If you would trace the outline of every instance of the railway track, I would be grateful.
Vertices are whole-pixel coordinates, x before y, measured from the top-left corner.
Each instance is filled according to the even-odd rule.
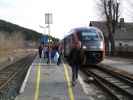
[[[126,76],[119,73],[114,72],[116,71],[111,71],[105,68],[103,68],[98,66],[94,66],[90,68],[85,68],[81,70],[88,76],[92,76],[94,79],[96,84],[100,86],[103,90],[104,91],[105,91],[111,96],[108,98],[112,98],[108,100],[133,100],[133,80],[127,77]]]
[[[25,57],[13,64],[9,65],[5,67],[1,70],[0,71],[0,100],[7,100],[7,98],[5,96],[10,89],[12,87],[19,88],[26,72],[27,72],[27,70],[29,67],[35,56],[36,55],[29,55]],[[12,86],[12,84],[16,85],[18,86]]]

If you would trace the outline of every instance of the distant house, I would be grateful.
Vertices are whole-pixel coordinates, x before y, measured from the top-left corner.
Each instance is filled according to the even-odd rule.
[[[117,29],[116,27],[115,38],[114,36],[115,40],[116,50],[118,50],[121,45],[122,47],[122,49],[120,50],[127,51],[132,51],[133,53],[133,22],[129,23],[125,22],[124,21],[123,17],[120,22],[118,24]],[[105,37],[106,40],[108,36],[108,32],[107,27],[105,22],[101,21],[91,21],[92,26],[98,27],[98,28],[102,30]]]

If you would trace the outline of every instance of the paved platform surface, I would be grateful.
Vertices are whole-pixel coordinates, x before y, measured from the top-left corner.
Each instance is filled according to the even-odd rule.
[[[115,68],[128,72],[129,74],[133,74],[133,59],[129,59],[117,57],[106,57],[101,63],[101,64],[108,65],[114,68]]]
[[[76,86],[74,87],[71,86],[71,68],[66,64],[62,64],[59,66],[58,67],[55,63],[49,64],[51,65],[46,64],[46,61],[42,58],[43,59],[39,59],[37,56],[36,58],[29,69],[29,71],[27,74],[27,79],[24,80],[28,80],[27,82],[25,81],[20,91],[21,93],[17,96],[15,100],[91,100],[90,97],[85,94],[80,83],[78,82]],[[29,77],[28,75],[29,73]]]

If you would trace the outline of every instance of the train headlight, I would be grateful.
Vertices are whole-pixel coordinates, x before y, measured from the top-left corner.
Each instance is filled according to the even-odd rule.
[[[100,49],[103,49],[104,47],[104,46],[103,42],[100,42]]]
[[[84,45],[81,47],[84,49],[88,48]]]

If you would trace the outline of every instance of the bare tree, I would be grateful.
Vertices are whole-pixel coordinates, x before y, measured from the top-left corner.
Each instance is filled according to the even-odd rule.
[[[101,11],[105,16],[107,29],[108,31],[108,40],[111,45],[110,44],[111,48],[111,55],[114,55],[115,49],[115,43],[114,36],[118,21],[119,15],[119,8],[120,2],[119,4],[117,0],[100,0],[101,5],[99,6],[103,9]]]

